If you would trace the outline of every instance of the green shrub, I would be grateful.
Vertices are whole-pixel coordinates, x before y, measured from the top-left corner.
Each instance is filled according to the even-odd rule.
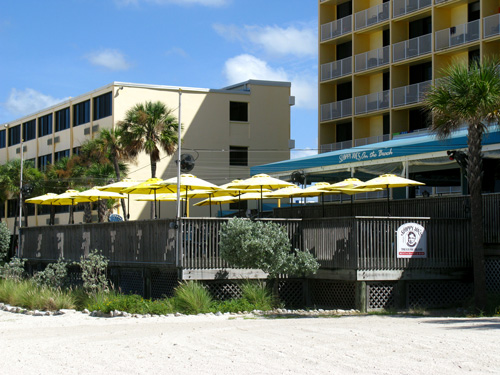
[[[269,310],[276,306],[276,304],[271,293],[263,282],[246,282],[241,285],[242,299],[247,301],[249,305],[253,306],[252,311],[253,309],[262,310]]]
[[[291,251],[291,244],[285,228],[275,223],[259,221],[255,222],[245,219],[235,218],[221,225],[220,238],[220,253],[222,258],[234,267],[260,269],[268,273],[270,278],[275,278],[280,274],[286,273],[292,275],[304,275],[315,273],[319,267],[318,263],[309,251],[303,252],[299,250]]]
[[[109,261],[101,252],[96,249],[91,251],[87,257],[81,256],[79,265],[80,265],[82,271],[81,275],[83,282],[83,288],[88,292],[92,294],[109,291],[109,283],[107,277],[107,269]]]
[[[170,313],[174,311],[170,300],[166,299],[162,300],[153,300],[145,299],[138,295],[124,295],[111,290],[110,292],[97,292],[88,302],[86,308],[91,311],[97,310],[106,313],[116,310],[123,311],[134,314],[153,314],[162,315]]]
[[[4,222],[0,222],[0,262],[2,262],[5,258],[8,252],[11,237],[10,232],[7,226]]]
[[[68,271],[67,267],[68,263],[61,257],[57,263],[51,263],[46,266],[45,270],[35,273],[33,277],[33,281],[40,286],[46,286],[54,288],[62,288],[67,285]]]
[[[22,259],[15,257],[10,260],[10,262],[6,263],[2,266],[0,266],[0,278],[9,279],[19,281],[25,276],[25,271],[24,266],[27,259]]]
[[[209,293],[202,284],[193,281],[189,281],[181,284],[175,289],[173,301],[175,307],[180,312],[191,314],[195,314],[209,311],[213,302],[212,298]]]

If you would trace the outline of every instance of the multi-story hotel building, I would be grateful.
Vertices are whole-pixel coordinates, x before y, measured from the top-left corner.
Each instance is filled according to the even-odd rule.
[[[428,127],[429,120],[421,105],[423,95],[431,84],[443,76],[442,69],[455,60],[464,62],[500,54],[500,0],[347,0],[319,0],[319,114],[318,137],[321,152],[338,150],[390,140],[395,134],[415,131]]]
[[[248,178],[251,166],[277,161],[289,158],[290,118],[290,104],[294,102],[290,95],[290,83],[252,80],[221,89],[182,88],[181,119],[183,130],[183,152],[192,154],[197,160],[192,174],[216,184],[223,184],[237,178]],[[114,82],[108,85],[3,125],[0,131],[0,163],[13,159],[19,159],[22,151],[24,160],[31,160],[38,169],[43,170],[50,164],[62,158],[75,154],[83,142],[94,137],[101,129],[114,127],[135,104],[151,101],[161,101],[173,110],[173,115],[179,116],[179,87]],[[128,177],[141,182],[151,177],[149,157],[144,154],[139,156],[137,163],[129,165]],[[165,179],[176,176],[176,155],[169,157],[162,150],[156,176]],[[130,211],[131,219],[149,218],[150,212],[148,204],[131,199]],[[9,228],[16,213],[16,203],[14,198],[5,204],[3,216],[7,217]],[[33,209],[29,225],[45,225],[49,215]],[[175,214],[174,204],[163,202],[161,210],[162,217]],[[56,216],[56,223],[64,224],[68,222],[67,212]],[[200,215],[208,216],[208,208],[193,208],[200,211]],[[77,213],[74,222],[81,222],[83,214]],[[24,142],[21,152],[21,138]]]

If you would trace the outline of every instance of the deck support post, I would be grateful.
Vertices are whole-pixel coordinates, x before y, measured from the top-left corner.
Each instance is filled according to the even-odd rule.
[[[357,283],[356,281],[355,296],[355,305],[356,309],[363,313],[367,313],[367,289],[366,282],[364,281],[358,281]]]

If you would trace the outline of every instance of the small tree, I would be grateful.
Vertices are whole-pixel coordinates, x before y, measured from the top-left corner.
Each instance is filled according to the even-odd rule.
[[[35,273],[33,279],[38,285],[43,286],[48,286],[54,288],[61,288],[66,286],[68,277],[68,271],[67,267],[68,263],[62,257],[55,263],[51,263],[46,266],[45,270]]]
[[[252,221],[244,219],[235,218],[221,226],[220,239],[220,256],[233,266],[239,267],[260,269],[268,273],[270,278],[276,278],[279,274],[306,275],[316,273],[320,265],[309,251],[292,250],[291,243],[284,227],[272,222]]]
[[[4,222],[0,222],[0,262],[1,262],[6,258],[7,254],[9,248],[11,235],[9,230]]]
[[[101,252],[96,249],[91,251],[87,257],[81,256],[79,264],[81,268],[82,272],[83,287],[91,294],[95,294],[99,292],[105,292],[109,291],[109,283],[107,277],[107,269],[109,261]]]

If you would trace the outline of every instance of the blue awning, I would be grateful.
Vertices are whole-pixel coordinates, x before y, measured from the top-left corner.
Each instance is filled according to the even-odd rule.
[[[411,136],[407,138],[398,139],[362,146],[294,159],[257,166],[250,168],[251,175],[262,173],[270,174],[275,173],[299,170],[306,170],[312,168],[331,166],[344,166],[348,168],[349,164],[375,160],[384,160],[388,162],[393,158],[438,152],[448,151],[447,150],[467,148],[467,129],[454,132],[448,139],[438,139],[435,135]],[[483,138],[483,147],[489,145],[496,144],[500,144],[500,131],[497,130],[486,133]]]

